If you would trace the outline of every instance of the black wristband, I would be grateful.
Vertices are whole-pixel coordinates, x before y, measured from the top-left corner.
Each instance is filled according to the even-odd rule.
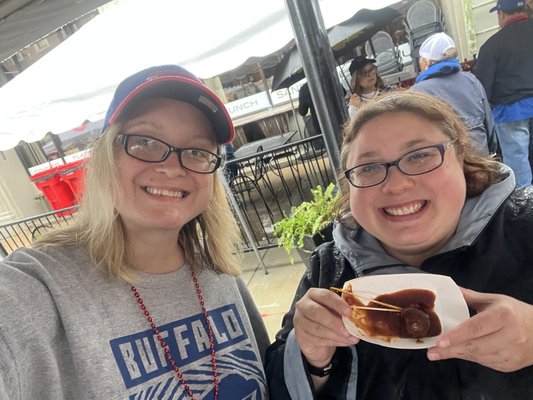
[[[302,355],[305,367],[308,373],[314,376],[320,377],[324,377],[329,375],[333,367],[333,363],[331,362],[327,365],[325,367],[321,368],[314,366],[308,362],[304,356]]]

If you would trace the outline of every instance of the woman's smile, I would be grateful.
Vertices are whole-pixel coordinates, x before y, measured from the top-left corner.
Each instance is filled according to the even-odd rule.
[[[165,197],[178,198],[180,199],[186,197],[188,194],[188,192],[182,190],[178,190],[164,189],[148,186],[142,188],[149,194],[159,197]]]
[[[396,216],[406,216],[416,214],[420,212],[426,205],[428,201],[417,201],[409,204],[400,206],[392,207],[386,207],[382,209],[387,215]]]

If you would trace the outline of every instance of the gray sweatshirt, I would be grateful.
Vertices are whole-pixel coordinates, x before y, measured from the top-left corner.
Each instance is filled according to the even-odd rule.
[[[45,252],[33,249],[19,249],[0,263],[0,400],[121,399],[178,399],[187,398],[179,381],[168,365],[161,347],[127,283],[109,277],[93,267],[86,253],[76,248],[56,247]],[[198,274],[198,280],[213,329],[220,391],[219,399],[264,399],[268,397],[261,358],[269,339],[260,316],[242,280],[205,270]],[[141,274],[136,286],[183,376],[197,399],[212,399],[214,386],[209,337],[189,267],[185,266],[174,272],[161,275]]]

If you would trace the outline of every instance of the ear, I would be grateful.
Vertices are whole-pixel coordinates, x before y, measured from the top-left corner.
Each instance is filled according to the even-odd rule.
[[[426,58],[422,57],[420,57],[419,60],[419,65],[420,69],[422,72],[426,70],[428,65],[428,60]]]

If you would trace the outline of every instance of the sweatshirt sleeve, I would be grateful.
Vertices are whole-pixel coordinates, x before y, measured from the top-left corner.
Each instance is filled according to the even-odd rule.
[[[15,400],[20,399],[19,390],[20,385],[19,380],[19,373],[16,367],[16,359],[11,350],[8,346],[5,339],[5,335],[2,329],[0,327],[0,400]]]
[[[22,249],[14,252],[0,262],[0,299],[2,306],[0,310],[0,400],[14,400],[30,398],[40,398],[36,391],[43,388],[34,382],[46,382],[52,376],[56,376],[57,358],[59,352],[59,347],[53,339],[61,328],[56,306],[51,296],[49,287],[45,283],[47,273],[44,263],[45,255],[35,250]],[[45,360],[38,363],[34,360]]]
[[[310,267],[303,276],[298,287],[290,309],[283,319],[281,330],[276,334],[276,340],[267,350],[265,367],[271,398],[278,400],[301,399],[338,399],[355,398],[357,366],[357,360],[354,346],[343,348],[338,348],[335,356],[338,361],[327,382],[322,388],[320,393],[315,393],[304,367],[302,354],[296,341],[293,329],[293,320],[296,302],[301,299],[310,288],[315,287],[325,288],[337,285],[339,281],[345,282],[345,263],[343,258],[338,258],[333,256],[334,243],[330,242],[321,246],[314,251],[310,259]]]

